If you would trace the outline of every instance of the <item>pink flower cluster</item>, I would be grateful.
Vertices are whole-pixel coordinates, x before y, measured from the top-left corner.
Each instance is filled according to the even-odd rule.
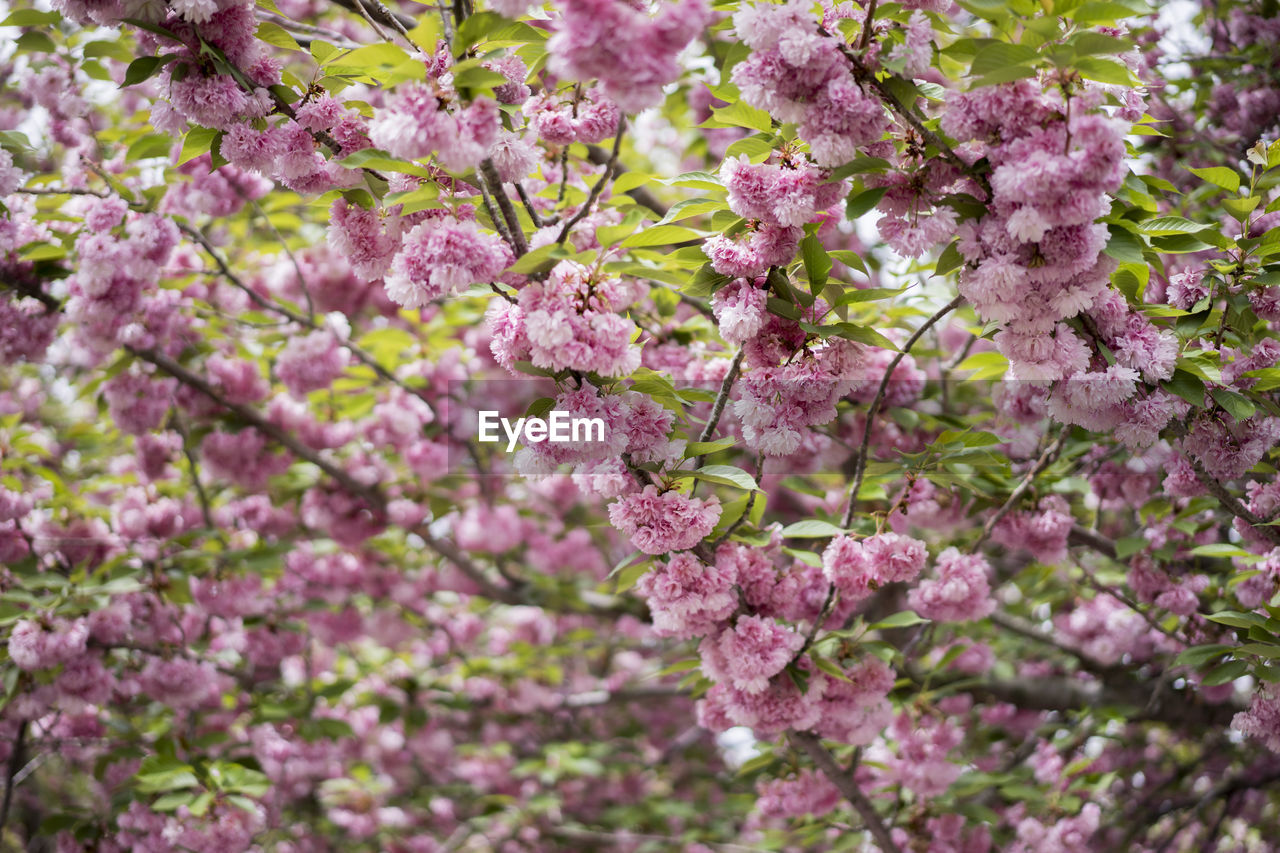
[[[803,233],[800,228],[787,227],[765,223],[748,223],[745,229],[735,235],[717,234],[703,242],[702,250],[710,260],[714,271],[726,276],[753,278],[766,273],[770,267],[787,265],[794,257]]]
[[[1270,685],[1257,691],[1252,698],[1249,709],[1234,716],[1231,726],[1234,729],[1257,739],[1273,752],[1280,753],[1280,697]]]
[[[397,157],[412,160],[435,158],[448,170],[461,171],[478,165],[498,138],[501,122],[497,103],[483,97],[451,112],[447,107],[456,97],[433,82],[400,86],[384,109],[377,111],[369,126],[369,137],[374,145]]]
[[[347,368],[349,353],[331,330],[321,329],[307,335],[290,339],[276,359],[275,368],[278,377],[294,395],[303,396],[310,392],[327,388]]]
[[[922,617],[939,621],[974,621],[985,618],[995,609],[996,603],[991,597],[988,578],[990,566],[982,555],[965,555],[953,547],[946,550],[936,559],[937,578],[923,581],[908,593],[908,605]]]
[[[176,304],[171,291],[156,294],[155,287],[163,267],[179,240],[179,230],[169,217],[150,214],[131,214],[121,237],[109,230],[81,233],[76,242],[78,261],[75,273],[68,279],[70,295],[65,306],[65,314],[73,323],[77,342],[94,355],[103,355],[123,343],[148,348],[166,340],[169,321]]]
[[[1067,537],[1074,522],[1065,499],[1057,495],[1052,495],[1041,500],[1037,512],[1013,512],[1006,515],[992,530],[992,540],[1011,549],[1023,549],[1031,553],[1034,558],[1042,563],[1053,564],[1061,562],[1067,555]]]
[[[491,349],[498,362],[512,372],[515,361],[528,360],[538,367],[554,370],[575,370],[610,377],[626,376],[639,367],[640,351],[632,342],[636,328],[631,320],[617,312],[637,301],[643,293],[642,285],[634,281],[608,277],[567,260],[557,265],[544,281],[531,281],[519,290],[517,305],[512,305],[503,300],[495,300],[487,318],[493,334]]]
[[[787,456],[797,451],[812,427],[829,423],[837,417],[836,402],[852,391],[861,372],[866,350],[860,345],[840,338],[833,338],[820,345],[806,346],[806,334],[797,322],[769,313],[759,333],[744,343],[744,372],[738,383],[734,411],[741,423],[743,438],[751,446],[768,456]]]
[[[609,506],[609,518],[614,527],[628,537],[636,548],[647,554],[656,555],[691,549],[710,533],[721,515],[719,500],[713,496],[707,499],[691,498],[678,491],[659,492],[652,483],[641,492],[623,497]]]
[[[716,291],[712,298],[711,306],[722,338],[727,344],[740,345],[760,332],[766,321],[767,291],[763,288],[764,278],[758,278],[753,281],[748,279],[738,279]]]
[[[925,799],[941,795],[963,772],[963,766],[946,760],[948,753],[962,743],[963,731],[949,720],[930,716],[914,718],[906,711],[894,717],[890,732],[898,748],[893,752],[885,744],[877,744],[868,750],[867,759],[885,764],[885,778]]]
[[[781,673],[805,644],[805,636],[769,617],[745,616],[740,616],[733,626],[703,640],[699,648],[703,673],[713,681],[730,685],[735,692],[752,695],[761,694],[767,689],[772,678]]]
[[[579,95],[572,92],[562,94],[546,91],[530,98],[521,106],[530,128],[539,139],[553,145],[566,145],[575,142],[592,144],[611,138],[616,134],[621,115],[618,105],[606,96],[599,87],[592,86]]]
[[[598,80],[601,88],[625,112],[632,113],[657,104],[662,100],[662,88],[679,77],[680,69],[676,56],[710,21],[710,15],[702,0],[687,0],[661,4],[655,14],[622,0],[560,0],[561,22],[547,44],[549,70],[559,78],[583,81]]]
[[[637,585],[638,592],[647,598],[655,634],[683,639],[712,632],[738,609],[738,598],[733,588],[737,578],[719,560],[709,566],[690,553],[681,553],[673,556],[665,566],[649,572],[641,578]]]
[[[12,628],[8,645],[8,654],[14,665],[23,670],[30,671],[46,669],[69,662],[85,654],[90,632],[88,624],[84,618],[74,620],[58,619],[46,628],[30,619],[19,620]]]
[[[736,725],[752,727],[760,737],[772,737],[786,730],[813,731],[821,736],[859,745],[871,743],[892,719],[892,709],[886,697],[894,682],[892,670],[876,658],[867,656],[846,674],[848,681],[810,670],[808,662],[802,659],[796,663],[807,679],[806,689],[802,691],[791,678],[774,678],[761,692],[745,692],[724,681],[714,684],[697,705],[699,724],[713,731],[722,731]]]
[[[174,401],[174,395],[177,385],[176,380],[161,376],[151,376],[135,368],[118,374],[103,384],[103,393],[112,419],[123,432],[140,436],[159,427]]]
[[[764,163],[752,164],[744,154],[735,159],[726,159],[721,169],[721,178],[728,192],[727,200],[731,210],[744,218],[784,227],[800,227],[813,221],[817,215],[826,211],[841,200],[847,191],[847,181],[828,181],[829,173],[806,162],[789,158],[778,164]]]
[[[496,235],[482,232],[474,221],[462,221],[452,217],[431,218],[416,225],[405,235],[385,277],[385,286],[388,296],[396,303],[407,308],[420,308],[433,300],[459,291],[473,284],[498,279],[504,269],[514,261],[514,257],[504,241]]]
[[[843,535],[834,537],[822,554],[823,574],[839,591],[845,601],[861,601],[885,584],[896,582],[908,583],[914,581],[924,568],[928,558],[926,544],[916,539],[894,533],[881,533],[859,540]]]
[[[623,459],[624,453],[636,464],[654,463],[664,465],[681,459],[685,444],[685,440],[668,438],[675,420],[675,414],[648,396],[630,391],[611,394],[601,392],[589,383],[580,389],[562,393],[556,397],[555,408],[572,418],[597,418],[604,422],[604,436],[593,435],[576,442],[533,442],[516,456],[516,469],[527,476],[542,476],[550,474],[561,464],[574,465],[573,481],[584,494],[594,494],[610,498],[639,491],[639,486]]]
[[[753,51],[747,59],[734,67],[731,78],[748,104],[768,112],[781,122],[798,124],[798,135],[808,143],[814,160],[822,166],[836,166],[857,156],[858,151],[879,142],[890,122],[879,100],[867,95],[854,80],[850,63],[841,53],[837,38],[818,35],[818,22],[810,5],[797,0],[781,5],[761,4],[742,7],[734,16],[735,31]]]
[[[1103,96],[1094,89],[1073,95],[1069,110],[1053,92],[1045,92],[1027,80],[1014,83],[982,87],[949,99],[941,121],[943,130],[959,142],[974,140],[993,166],[989,214],[961,225],[959,249],[969,264],[960,279],[960,290],[985,318],[1006,324],[1013,335],[1042,336],[1054,330],[1058,322],[1088,308],[1107,288],[1113,261],[1099,255],[1108,238],[1106,228],[1093,222],[1108,209],[1107,193],[1118,187],[1125,172],[1124,126],[1094,110]],[[1078,369],[1078,365],[1060,357],[1055,372],[1040,362],[1045,378],[1060,378]],[[1018,348],[1007,336],[1000,344],[1013,361],[1021,361]],[[1060,352],[1078,353],[1078,345],[1059,345]],[[1073,335],[1069,329],[1056,328],[1059,340]]]
[[[330,209],[327,241],[330,248],[338,255],[344,258],[356,275],[367,281],[379,279],[385,274],[400,247],[402,227],[401,217],[387,214],[384,210],[360,207],[340,198],[334,201]]]

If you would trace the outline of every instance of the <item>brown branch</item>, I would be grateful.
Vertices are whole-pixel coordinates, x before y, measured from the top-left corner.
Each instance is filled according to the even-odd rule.
[[[888,829],[870,801],[862,791],[853,775],[853,768],[846,769],[842,768],[816,735],[806,732],[790,732],[789,737],[792,744],[808,755],[815,764],[855,808],[883,853],[901,853],[901,849],[894,841]]]
[[[870,43],[873,23],[877,5],[877,0],[871,0],[864,17],[863,25],[863,29],[860,40],[860,50],[865,52]]]
[[[1115,543],[1096,531],[1074,524],[1069,532],[1067,541],[1069,545],[1088,547],[1114,560],[1118,559],[1118,554]]]
[[[1229,513],[1250,525],[1256,533],[1273,545],[1280,546],[1280,529],[1267,524],[1266,520],[1256,515],[1246,507],[1219,481],[1208,474],[1199,461],[1187,454],[1198,479]]]
[[[556,244],[563,244],[568,237],[573,227],[588,215],[606,185],[614,174],[620,150],[625,128],[625,118],[620,117],[612,151],[604,170],[592,188],[588,197],[576,214],[564,224],[556,240]]]
[[[991,189],[986,176],[959,157],[951,146],[936,133],[925,126],[921,117],[902,103],[885,81],[878,78],[876,72],[870,69],[853,49],[840,38],[836,39],[839,50],[851,64],[855,79],[870,86],[886,106],[910,125],[926,144],[931,145],[938,150],[941,157],[971,178],[983,188],[987,198],[991,198]],[[819,34],[832,36],[831,32],[819,27]]]
[[[502,181],[491,159],[487,158],[481,162],[480,173],[483,183],[487,185],[489,190],[497,204],[508,227],[513,250],[518,258],[527,253],[528,248],[524,233],[513,205],[503,186]]]
[[[11,753],[7,767],[5,791],[3,801],[0,805],[0,837],[4,837],[4,830],[10,813],[15,785],[18,772],[26,760],[26,737],[29,725],[28,720],[24,719],[19,722],[17,735],[11,746]]]
[[[1017,502],[1029,489],[1035,478],[1058,457],[1066,438],[1069,429],[1063,427],[1056,438],[1045,450],[996,513],[988,519],[977,542],[973,547],[975,551],[989,538],[998,522],[1011,511]]]
[[[302,459],[316,466],[346,492],[363,500],[378,514],[385,514],[387,500],[376,485],[364,484],[283,429],[267,420],[253,409],[227,400],[205,380],[162,353],[128,347],[128,351],[211,399]],[[522,597],[513,591],[494,584],[468,556],[453,543],[435,536],[426,524],[411,529],[434,551],[451,563],[478,586],[485,597],[507,604],[525,603]]]
[[[735,355],[722,382],[709,417],[698,439],[699,443],[709,441],[714,433],[725,408],[732,388],[739,374],[745,351],[740,349]],[[705,455],[700,454],[695,461],[694,465],[695,469],[701,467]]]
[[[958,295],[925,321],[910,337],[886,368],[876,394],[867,411],[862,440],[856,459],[852,483],[847,494],[847,505],[840,526],[847,529],[852,522],[854,511],[868,461],[869,445],[873,421],[883,400],[893,372],[910,351],[916,342],[933,326],[949,313],[961,305],[965,299]]]
[[[176,226],[205,249],[217,266],[219,273],[235,287],[243,292],[256,304],[262,308],[315,331],[323,328],[312,319],[263,296],[251,287],[232,271],[226,260],[201,231],[174,219]],[[348,340],[342,343],[359,362],[370,368],[380,379],[394,384],[410,394],[423,399],[419,391],[405,384],[367,352],[352,341]],[[306,293],[306,285],[300,279],[299,286]]]
[[[646,187],[638,187],[624,192],[638,203],[657,214],[660,218],[666,216],[669,208],[664,204]],[[609,162],[611,158],[610,152],[596,145],[587,145],[588,158],[594,165],[603,165]],[[614,169],[616,175],[620,175],[628,171],[625,167],[615,164]]]
[[[376,21],[385,25],[394,27],[402,33],[417,26],[417,21],[410,16],[392,12],[381,3],[374,0],[332,0],[335,4],[358,14],[367,14]]]
[[[1036,642],[1056,649],[1076,659],[1084,670],[1096,674],[1116,673],[1122,671],[1114,665],[1102,663],[1081,651],[1061,641],[1051,634],[1046,633],[1033,624],[1013,615],[996,610],[989,617],[994,624],[1004,629]]]

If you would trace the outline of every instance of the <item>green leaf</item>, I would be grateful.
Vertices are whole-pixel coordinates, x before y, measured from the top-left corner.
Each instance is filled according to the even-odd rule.
[[[1198,407],[1204,407],[1205,386],[1203,381],[1198,377],[1179,367],[1171,379],[1161,383],[1161,387]]]
[[[882,620],[869,625],[868,628],[876,630],[909,627],[930,621],[920,616],[913,611],[908,610],[898,612]]]
[[[842,322],[827,326],[815,327],[828,337],[840,337],[860,343],[896,352],[898,348],[893,342],[875,330],[849,322]],[[810,324],[801,324],[805,326]]]
[[[827,658],[811,653],[810,658],[817,669],[838,680],[848,682],[852,681],[834,662]]]
[[[458,28],[453,43],[453,51],[455,56],[461,57],[467,49],[493,33],[497,32],[503,25],[511,22],[494,12],[488,11],[468,16]]]
[[[158,72],[162,67],[175,59],[173,55],[163,57],[151,56],[139,57],[130,63],[125,73],[121,88],[136,85],[145,81]]]
[[[641,247],[662,246],[694,240],[699,240],[703,237],[700,232],[677,225],[656,225],[631,235],[618,244],[623,247]]]
[[[1134,84],[1134,79],[1131,73],[1125,65],[1114,60],[1097,57],[1079,57],[1073,64],[1076,70],[1085,78],[1099,82],[1115,85],[1127,86]]]
[[[213,129],[201,127],[195,127],[187,133],[180,153],[175,165],[181,165],[202,155],[210,152],[213,141],[218,136],[219,131]]]
[[[52,39],[46,33],[36,30],[29,30],[18,37],[13,43],[21,52],[35,52],[54,53],[58,50]]]
[[[684,458],[691,458],[704,455],[708,455],[734,447],[737,443],[737,439],[731,437],[713,441],[703,442],[693,442],[687,445],[684,454]]]
[[[1108,225],[1110,237],[1103,253],[1123,263],[1145,264],[1144,252],[1147,247],[1141,238],[1122,226],[1113,223]]]
[[[853,191],[849,194],[846,204],[845,217],[853,221],[875,208],[887,191],[887,187],[877,187],[860,191]]]
[[[755,491],[759,488],[754,479],[748,472],[734,466],[722,465],[708,465],[691,472],[681,472],[698,479],[717,484],[731,486],[749,491]]]
[[[1222,664],[1209,671],[1200,682],[1205,686],[1216,686],[1231,682],[1247,673],[1249,665],[1244,661],[1233,660]]]
[[[1216,623],[1238,628],[1247,629],[1254,626],[1265,627],[1267,621],[1257,613],[1242,613],[1231,611],[1222,611],[1204,617]]]
[[[801,241],[800,249],[806,273],[811,285],[811,291],[816,295],[826,282],[832,266],[832,262],[821,242],[815,235],[808,235]]]
[[[1246,420],[1256,414],[1256,407],[1249,399],[1238,393],[1224,389],[1212,389],[1209,394],[1221,408],[1227,412],[1238,422]]]
[[[151,805],[152,810],[159,812],[173,811],[181,806],[188,805],[196,799],[197,795],[195,791],[185,790],[168,793],[156,799]]]
[[[772,131],[772,117],[765,111],[749,106],[745,101],[739,100],[725,107],[716,107],[712,109],[713,117],[702,123],[699,127],[708,128],[742,127],[762,132]]]
[[[1233,218],[1240,222],[1247,221],[1251,213],[1257,208],[1261,201],[1260,196],[1251,196],[1246,198],[1227,198],[1222,201],[1222,205]]]
[[[1139,224],[1141,231],[1149,235],[1156,236],[1184,234],[1194,234],[1205,230],[1211,226],[1198,224],[1184,218],[1176,216],[1164,216],[1145,221]]]
[[[785,538],[826,538],[844,534],[844,530],[829,522],[815,519],[811,519],[790,524],[781,530],[781,535]]]
[[[640,562],[629,565],[618,571],[616,575],[612,575],[614,581],[613,590],[614,594],[620,594],[629,590],[646,574],[652,569],[652,561],[647,559]]]
[[[41,11],[33,9],[21,9],[13,12],[0,22],[0,26],[13,26],[17,27],[38,26],[47,26],[56,24],[62,20],[62,16],[56,11]]]
[[[342,159],[341,164],[348,168],[369,168],[384,172],[396,172],[413,175],[420,177],[431,177],[430,171],[414,163],[396,158],[385,152],[375,148],[367,148],[354,152]]]
[[[1235,647],[1219,644],[1211,644],[1191,647],[1182,651],[1174,660],[1174,665],[1185,665],[1195,667],[1199,667],[1206,663],[1219,657],[1225,653],[1231,650]]]
[[[507,270],[509,272],[526,275],[544,272],[551,269],[560,260],[570,255],[563,247],[557,244],[550,244],[530,251],[514,262]]]
[[[1005,71],[1012,67],[1034,62],[1038,57],[1037,51],[1030,47],[1002,42],[991,42],[977,52],[969,71],[970,76],[979,77],[987,77],[998,71]]]
[[[257,32],[257,38],[265,43],[293,51],[302,51],[301,47],[291,34],[282,27],[272,22],[266,21],[259,24]]]
[[[1002,378],[1009,370],[1009,361],[1005,356],[997,351],[991,351],[975,353],[965,358],[955,369],[959,371],[975,371],[974,375],[968,378],[977,380],[981,379]]]
[[[168,157],[173,141],[172,137],[161,134],[147,134],[130,145],[126,153],[126,159],[134,161],[156,157]]]
[[[1191,555],[1219,558],[1244,557],[1252,556],[1249,552],[1238,546],[1228,543],[1211,543],[1197,546],[1190,551]]]
[[[1240,176],[1235,170],[1224,167],[1210,167],[1206,168],[1189,168],[1188,171],[1204,180],[1233,193],[1238,192],[1240,185]]]
[[[941,253],[938,258],[935,265],[935,275],[943,276],[957,269],[964,263],[964,259],[959,250],[957,242],[952,242],[947,245]]]

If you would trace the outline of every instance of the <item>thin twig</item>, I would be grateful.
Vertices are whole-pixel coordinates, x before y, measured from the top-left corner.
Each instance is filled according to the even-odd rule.
[[[160,352],[127,347],[129,352],[154,366],[219,404],[298,457],[316,466],[346,492],[363,500],[376,513],[385,514],[387,500],[377,486],[364,484],[283,429],[267,420],[251,408],[227,400],[205,380]],[[478,586],[485,597],[508,604],[524,603],[522,597],[493,583],[457,546],[432,534],[427,525],[421,524],[412,529],[430,548],[450,562]]]
[[[735,355],[722,382],[709,417],[698,439],[700,444],[710,440],[716,429],[726,406],[733,386],[739,374],[742,361],[744,357],[744,350],[740,349]],[[695,461],[695,468],[701,468],[705,454],[700,454]]]
[[[877,0],[871,0],[864,17],[863,25],[863,29],[860,40],[860,50],[866,51],[870,43],[873,23],[877,5]]]
[[[980,537],[973,547],[974,552],[988,540],[997,524],[1012,510],[1018,500],[1028,491],[1036,477],[1055,461],[1063,446],[1068,432],[1067,428],[1063,427],[1056,438],[1045,450],[996,513],[989,518],[984,526]]]
[[[603,172],[592,188],[588,197],[576,214],[564,224],[556,240],[556,244],[563,244],[574,226],[588,215],[604,188],[611,178],[617,163],[625,128],[625,118],[620,118],[611,155]]]
[[[867,411],[862,440],[856,460],[853,480],[847,494],[847,506],[840,526],[847,529],[852,521],[858,493],[861,487],[868,459],[869,445],[873,421],[883,400],[893,372],[910,351],[916,342],[934,325],[949,313],[961,305],[964,299],[958,295],[926,320],[911,336],[886,368],[877,392]]]
[[[547,218],[543,218],[542,214],[536,209],[532,199],[528,194],[521,182],[517,181],[515,185],[518,197],[520,198],[536,227],[540,228],[549,226],[558,223],[559,219],[558,215]]]
[[[790,732],[789,737],[790,741],[808,755],[818,767],[854,807],[861,817],[883,853],[901,853],[901,849],[896,843],[873,805],[860,788],[853,775],[852,768],[847,771],[839,766],[834,757],[817,736],[807,732]]]
[[[11,753],[7,769],[5,791],[2,804],[0,804],[0,837],[4,837],[4,830],[10,813],[17,774],[19,770],[25,762],[26,746],[26,737],[29,725],[28,720],[24,719],[19,723],[17,735],[11,746]]]
[[[952,147],[936,133],[928,128],[916,113],[903,104],[885,81],[878,79],[876,72],[870,69],[853,49],[841,39],[836,38],[838,48],[852,66],[855,79],[870,86],[884,103],[897,115],[906,121],[926,143],[935,147],[943,158],[980,185],[987,197],[992,197],[988,178],[958,156]],[[820,34],[831,36],[831,33],[820,27]]]

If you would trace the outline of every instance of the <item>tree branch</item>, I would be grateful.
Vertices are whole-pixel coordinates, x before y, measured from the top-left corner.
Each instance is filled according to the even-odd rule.
[[[17,735],[11,746],[11,753],[7,768],[5,790],[2,803],[0,803],[0,838],[4,838],[4,831],[10,813],[15,785],[18,772],[26,760],[26,739],[29,723],[25,718],[19,722]]]
[[[367,485],[357,480],[349,473],[331,462],[287,432],[264,418],[256,411],[246,406],[226,400],[205,380],[162,353],[126,347],[128,351],[211,399],[302,459],[316,466],[346,492],[365,501],[374,512],[385,515],[387,500],[376,485]],[[434,551],[451,563],[478,586],[485,597],[507,604],[525,603],[522,597],[511,590],[496,585],[454,543],[436,537],[424,523],[411,529]]]
[[[846,770],[842,768],[816,735],[806,732],[790,732],[789,737],[792,744],[808,755],[818,768],[840,791],[853,806],[884,853],[901,853],[901,848],[896,844],[877,811],[862,791],[853,777],[852,768]]]
[[[853,480],[847,494],[846,509],[840,526],[847,529],[852,522],[854,511],[868,460],[869,446],[873,420],[877,414],[884,397],[893,372],[910,351],[916,342],[931,328],[944,317],[963,303],[964,298],[958,295],[925,321],[910,337],[886,368],[876,394],[867,411],[862,440],[856,459]]]
[[[527,253],[528,248],[524,233],[513,205],[503,186],[501,179],[491,159],[485,158],[480,165],[480,174],[499,208],[510,232],[511,244],[517,258]]]
[[[625,118],[620,117],[611,155],[605,166],[604,170],[592,188],[588,197],[576,214],[564,224],[556,240],[556,244],[563,244],[574,226],[588,215],[614,173],[617,163],[625,128]]]

